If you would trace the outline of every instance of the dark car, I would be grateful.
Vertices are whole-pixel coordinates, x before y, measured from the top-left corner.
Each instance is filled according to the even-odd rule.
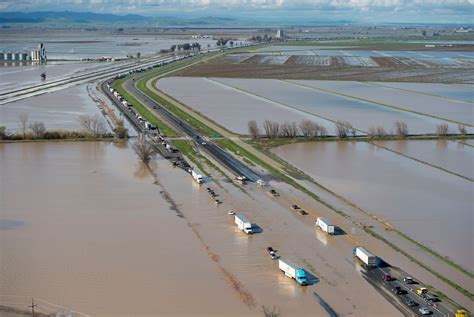
[[[404,290],[400,288],[402,287],[398,286],[395,286],[392,290],[393,293],[397,295],[405,294],[407,292]]]
[[[299,206],[297,205],[293,205],[292,204],[291,209],[295,210],[299,209]]]
[[[410,307],[413,307],[418,306],[418,303],[410,299],[407,299],[405,302],[406,305]]]

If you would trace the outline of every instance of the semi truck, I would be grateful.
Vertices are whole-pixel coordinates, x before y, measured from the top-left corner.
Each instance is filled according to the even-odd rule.
[[[322,217],[318,217],[315,224],[316,226],[317,227],[318,227],[323,231],[329,234],[334,234],[335,230],[335,226],[328,220]]]
[[[238,227],[241,230],[247,234],[253,234],[252,225],[252,223],[244,216],[240,214],[235,214],[234,217],[235,223]]]
[[[192,169],[191,174],[193,178],[198,184],[202,184],[203,182],[203,176],[200,174],[199,174],[193,170]]]
[[[299,284],[303,286],[308,285],[308,283],[306,273],[302,268],[290,261],[286,259],[280,258],[279,261],[279,269],[284,272],[286,276],[292,278]]]
[[[369,267],[377,267],[378,259],[378,258],[363,247],[359,246],[353,249],[353,256],[357,257],[360,260]]]

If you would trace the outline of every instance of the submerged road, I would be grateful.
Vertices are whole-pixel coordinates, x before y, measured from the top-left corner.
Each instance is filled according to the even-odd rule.
[[[188,136],[201,148],[213,157],[217,161],[231,171],[237,176],[245,176],[249,181],[256,182],[260,177],[244,164],[212,141],[204,140],[203,138],[191,125],[177,117],[164,107],[136,88],[135,82],[151,75],[149,73],[132,77],[124,82],[123,87],[138,100],[161,118],[165,119],[169,123],[176,129],[182,132]]]

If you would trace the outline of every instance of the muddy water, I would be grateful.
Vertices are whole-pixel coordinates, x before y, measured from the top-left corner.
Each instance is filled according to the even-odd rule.
[[[472,226],[473,187],[472,182],[388,151],[363,142],[340,142],[304,143],[282,146],[271,151],[307,173],[320,183],[372,213],[382,217],[416,240],[446,256],[468,269],[472,269],[474,261],[472,239],[473,235]],[[439,234],[451,232],[457,234]]]
[[[20,130],[19,119],[19,113],[26,112],[29,116],[29,122],[40,121],[44,122],[47,129],[50,130],[58,129],[63,130],[80,130],[81,126],[78,122],[78,116],[85,114],[100,114],[100,111],[94,101],[89,97],[86,89],[87,85],[81,85],[65,89],[13,102],[0,106],[0,126],[5,126],[9,132],[15,132]]]
[[[169,164],[161,164],[158,169],[158,177],[162,182],[198,235],[211,257],[221,269],[232,275],[232,280],[238,284],[239,297],[255,311],[263,305],[270,307],[277,306],[284,316],[323,316],[325,313],[315,298],[314,292],[322,297],[338,314],[360,316],[398,316],[399,312],[377,293],[359,274],[353,263],[351,253],[353,246],[342,237],[317,237],[312,223],[306,224],[288,209],[288,203],[282,197],[278,200],[272,199],[258,188],[245,186],[246,194],[229,184],[222,182],[223,189],[211,183],[200,187],[192,182],[191,178],[183,172],[174,170]],[[319,278],[315,285],[301,288],[279,270],[277,262],[270,259],[265,251],[269,245],[277,249],[281,256],[292,260]],[[261,229],[261,233],[249,237],[236,228],[232,217],[227,214],[229,209],[237,210],[246,216]],[[212,203],[205,191],[206,186],[214,187],[223,203],[217,207]],[[185,177],[176,177],[177,173]]]
[[[154,316],[161,315],[204,316],[245,315],[251,311],[235,296],[216,264],[211,260],[184,219],[177,216],[160,194],[161,189],[137,162],[132,150],[114,144],[96,143],[31,143],[29,144],[0,144],[0,260],[1,264],[0,295],[34,296],[65,307],[96,316]]]
[[[255,119],[261,128],[264,120],[270,119],[282,123],[286,121],[294,121],[298,122],[304,119],[312,120],[326,127],[328,131],[332,130],[333,123],[314,116],[259,97],[251,94],[247,94],[231,87],[223,85],[218,82],[203,78],[193,78],[172,77],[160,79],[157,83],[157,87],[197,111],[205,115],[230,130],[235,132],[244,134],[248,133],[248,121]]]
[[[408,110],[435,116],[440,118],[452,120],[463,123],[473,125],[474,123],[474,102],[458,101],[440,97],[397,89],[364,83],[347,81],[312,81],[304,80],[302,81],[291,81],[296,83],[316,88],[317,89],[322,89],[363,99]],[[471,100],[474,95],[471,91]],[[426,83],[423,87],[427,87]]]
[[[386,147],[392,150],[447,170],[454,173],[473,179],[474,179],[474,148],[457,141],[441,140],[426,141],[422,140],[413,140],[411,141],[394,141],[376,142],[376,144]]]

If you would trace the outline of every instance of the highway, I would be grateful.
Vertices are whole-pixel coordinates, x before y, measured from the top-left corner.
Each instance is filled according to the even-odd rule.
[[[260,177],[244,164],[213,142],[208,140],[204,140],[202,136],[188,123],[178,118],[164,107],[152,99],[136,88],[135,82],[143,78],[150,76],[152,74],[149,73],[133,76],[124,82],[124,88],[138,100],[161,118],[165,119],[166,121],[176,129],[182,132],[193,140],[196,145],[211,155],[214,159],[234,173],[237,176],[245,176],[249,181],[256,182]]]

